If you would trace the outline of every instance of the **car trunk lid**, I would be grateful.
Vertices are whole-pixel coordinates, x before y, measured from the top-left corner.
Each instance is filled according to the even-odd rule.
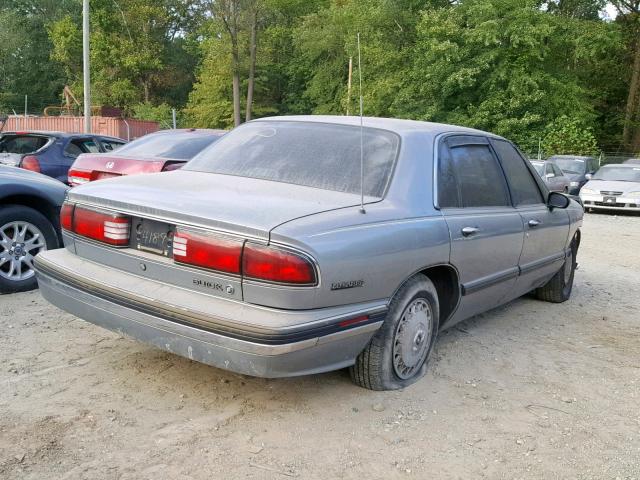
[[[69,172],[69,183],[74,186],[91,181],[127,175],[147,173],[154,173],[162,171],[168,160],[160,158],[146,158],[130,157],[114,154],[82,154],[76,159]]]
[[[83,185],[70,191],[69,200],[110,209],[129,215],[161,220],[168,223],[193,226],[267,240],[272,229],[285,222],[313,214],[359,204],[359,195],[350,194],[264,180],[217,174],[178,170],[173,172],[131,177],[122,177]]]

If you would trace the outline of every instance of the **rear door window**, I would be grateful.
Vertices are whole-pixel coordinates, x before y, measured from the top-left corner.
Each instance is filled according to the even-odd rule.
[[[506,141],[502,140],[492,139],[492,144],[501,160],[503,168],[512,191],[513,198],[516,205],[527,205],[544,203],[543,197],[537,182],[531,169],[527,166],[526,161],[519,153],[513,145]],[[545,173],[553,173],[551,166],[548,162]]]
[[[446,139],[449,145],[448,154],[441,160],[439,168],[439,197],[442,201],[441,207],[454,207],[458,206],[464,208],[510,206],[510,200],[507,186],[502,170],[487,141],[483,139],[477,143],[465,143],[464,137],[460,140]],[[452,182],[455,182],[457,190],[457,201],[453,204]]]

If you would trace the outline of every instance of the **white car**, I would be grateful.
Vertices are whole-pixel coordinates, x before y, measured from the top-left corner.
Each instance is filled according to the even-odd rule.
[[[592,176],[580,191],[580,196],[586,209],[603,209],[633,211],[640,211],[640,165],[630,164],[612,164],[601,167],[596,174]]]

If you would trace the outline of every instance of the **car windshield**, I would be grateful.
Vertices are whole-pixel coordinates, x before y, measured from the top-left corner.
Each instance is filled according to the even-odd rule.
[[[150,159],[157,158],[161,158],[183,160],[189,160],[220,138],[220,134],[206,134],[190,132],[183,132],[167,133],[163,132],[158,134],[148,134],[117,149],[118,154],[122,154],[128,156],[141,157]]]
[[[598,170],[598,172],[593,176],[593,180],[625,181],[630,182],[640,182],[640,166],[631,168],[618,166],[604,166]]]
[[[571,174],[582,174],[586,172],[586,162],[584,159],[570,158],[556,158],[552,160],[560,167],[563,172]]]
[[[356,126],[294,121],[270,121],[248,123],[232,131],[211,147],[204,151],[184,168],[188,170],[230,175],[294,184],[347,193],[360,193],[361,183],[361,128]],[[399,146],[399,136],[389,131],[365,127],[362,132],[364,160],[364,195],[381,198],[390,179]]]
[[[28,154],[35,152],[46,145],[50,139],[50,137],[39,135],[34,135],[22,134],[24,135],[3,135],[0,139],[0,153]]]
[[[532,162],[532,164],[535,169],[540,176],[543,176],[544,164],[545,163],[537,162]]]

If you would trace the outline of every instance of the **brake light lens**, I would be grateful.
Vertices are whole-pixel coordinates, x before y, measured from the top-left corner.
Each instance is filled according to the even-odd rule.
[[[71,203],[66,202],[61,206],[60,216],[60,220],[62,228],[68,231],[72,231],[73,224],[73,220],[75,205]]]
[[[71,169],[68,173],[68,182],[70,186],[75,186],[83,184],[91,181],[91,171],[86,171]]]
[[[107,213],[76,206],[74,211],[72,225],[72,231],[79,235],[108,244],[116,246],[126,246],[129,244],[130,230],[130,218],[123,215]]]
[[[240,274],[242,252],[243,242],[238,240],[230,239],[218,236],[202,234],[190,231],[178,229],[173,238],[173,253],[174,261],[195,266],[216,270],[222,272],[234,274]]]
[[[36,156],[31,155],[27,155],[22,158],[21,164],[20,162],[20,167],[24,169],[40,173],[41,171],[39,162]]]
[[[247,243],[244,248],[242,259],[242,270],[245,277],[272,282],[301,285],[315,285],[317,280],[314,267],[310,260],[301,255],[276,248]]]

